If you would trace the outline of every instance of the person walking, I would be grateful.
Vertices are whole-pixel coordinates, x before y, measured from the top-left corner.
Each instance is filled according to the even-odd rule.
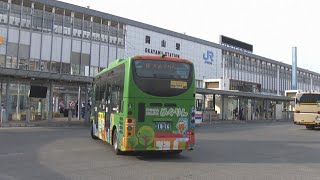
[[[72,114],[72,119],[75,114],[75,102],[73,99],[70,103],[70,107]]]
[[[81,115],[84,120],[85,117],[85,103],[82,103],[81,110]]]

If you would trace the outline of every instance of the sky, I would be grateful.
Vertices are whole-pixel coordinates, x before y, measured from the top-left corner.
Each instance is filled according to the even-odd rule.
[[[320,51],[320,2],[316,0],[195,0],[160,0],[156,1],[148,0],[59,0],[61,1],[85,7],[118,16],[148,24],[191,36],[216,43],[219,43],[219,36],[224,35],[253,45],[253,54],[289,64],[292,62],[292,47],[297,47],[298,68],[299,67],[320,73],[320,56],[316,53]]]

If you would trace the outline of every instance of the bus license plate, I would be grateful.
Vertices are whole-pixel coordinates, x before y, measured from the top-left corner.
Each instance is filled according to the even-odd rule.
[[[169,122],[155,122],[155,129],[160,130],[170,130],[171,128],[171,123]]]

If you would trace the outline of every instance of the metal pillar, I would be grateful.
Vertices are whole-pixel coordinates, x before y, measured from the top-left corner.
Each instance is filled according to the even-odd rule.
[[[84,122],[85,124],[89,124],[89,119],[90,115],[88,113],[91,111],[88,111],[88,104],[89,100],[88,102],[89,96],[88,95],[89,91],[89,87],[90,86],[86,85],[86,88],[85,93],[86,91],[85,95],[86,93],[85,98],[85,117]]]
[[[81,87],[79,84],[78,95],[78,107],[76,107],[78,112],[78,114],[77,112],[78,118],[76,119],[80,120],[81,116],[80,112],[81,108]]]
[[[8,78],[6,81],[6,103],[5,108],[6,108],[4,121],[2,122],[7,122],[9,119],[9,112],[10,102],[9,98],[10,88],[10,83]]]
[[[277,95],[280,95],[280,67],[277,67]]]
[[[297,47],[292,47],[292,88],[293,90],[297,90]]]
[[[53,83],[54,82],[50,81],[49,88],[49,104],[48,108],[49,106],[48,117],[48,122],[51,122],[53,119]]]
[[[225,118],[225,114],[224,101],[224,95],[221,95],[221,113],[222,117],[221,115],[221,120],[225,120],[225,119],[224,116]]]

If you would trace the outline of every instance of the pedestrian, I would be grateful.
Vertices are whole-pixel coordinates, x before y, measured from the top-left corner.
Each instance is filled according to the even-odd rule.
[[[59,109],[60,113],[64,113],[64,104],[63,100],[60,100],[59,107]]]
[[[85,103],[82,103],[81,111],[81,115],[84,120],[85,117]]]
[[[76,101],[75,108],[75,114],[77,118],[78,116],[78,112],[79,108],[78,101]]]
[[[72,115],[72,119],[75,114],[75,102],[73,99],[70,103],[70,107]]]
[[[241,106],[239,113],[239,120],[244,120],[243,115],[243,108]]]

